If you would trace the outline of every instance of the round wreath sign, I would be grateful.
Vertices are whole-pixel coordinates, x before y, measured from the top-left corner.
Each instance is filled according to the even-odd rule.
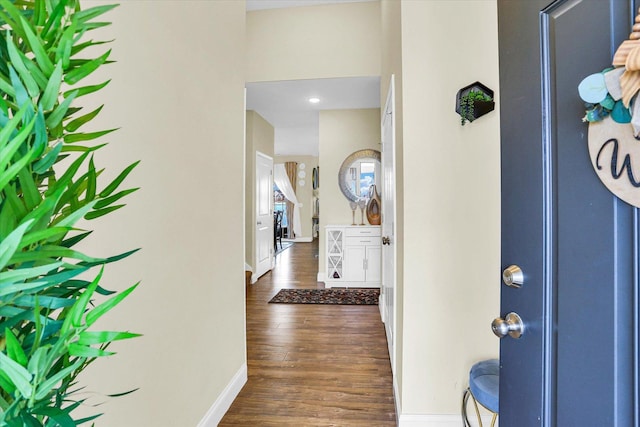
[[[633,206],[640,207],[640,100],[637,95],[640,90],[640,14],[635,19],[632,35],[620,45],[613,58],[612,67],[586,77],[578,86],[578,91],[587,108],[583,121],[589,122],[588,144],[591,161],[596,173],[605,186],[618,197]]]

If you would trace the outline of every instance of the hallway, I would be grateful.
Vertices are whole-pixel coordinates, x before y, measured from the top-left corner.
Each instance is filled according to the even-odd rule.
[[[316,282],[318,243],[316,239],[313,243],[298,243],[278,254],[274,270],[266,274],[247,289],[247,339],[248,381],[221,422],[221,426],[396,426],[391,372],[384,329],[377,306],[304,305],[298,304],[267,304],[280,288],[322,288],[324,284]]]

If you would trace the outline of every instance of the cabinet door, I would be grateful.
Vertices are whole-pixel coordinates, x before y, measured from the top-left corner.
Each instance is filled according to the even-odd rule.
[[[326,263],[327,275],[326,279],[332,281],[344,279],[343,250],[343,229],[327,229],[326,235],[327,237],[326,242]]]
[[[367,267],[366,274],[366,282],[381,282],[381,246],[370,246],[366,248]]]
[[[364,263],[366,252],[364,246],[355,246],[353,247],[346,247],[344,255],[345,274],[345,278],[347,281],[358,282],[365,282],[365,274]]]

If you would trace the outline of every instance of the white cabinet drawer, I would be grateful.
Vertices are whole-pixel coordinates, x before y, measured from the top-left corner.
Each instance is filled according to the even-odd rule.
[[[349,227],[345,229],[345,236],[350,237],[376,236],[380,236],[381,234],[380,227],[365,227],[363,228]]]
[[[357,237],[346,237],[345,242],[345,246],[368,246],[377,245],[381,244],[380,236],[361,236]]]

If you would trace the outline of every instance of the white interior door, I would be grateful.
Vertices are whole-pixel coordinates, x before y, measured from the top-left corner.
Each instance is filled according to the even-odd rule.
[[[273,220],[273,158],[256,151],[256,192],[255,190],[256,220],[255,232],[256,240],[256,258],[254,276],[256,279],[271,269],[273,264],[273,249],[274,245]]]
[[[384,321],[392,369],[395,372],[396,285],[396,246],[395,239],[396,229],[395,146],[395,92],[394,77],[392,74],[385,108],[382,119],[382,152],[383,186],[381,206],[382,212],[382,220],[381,224],[383,240],[382,259],[382,273],[383,277],[382,284],[382,317]]]

